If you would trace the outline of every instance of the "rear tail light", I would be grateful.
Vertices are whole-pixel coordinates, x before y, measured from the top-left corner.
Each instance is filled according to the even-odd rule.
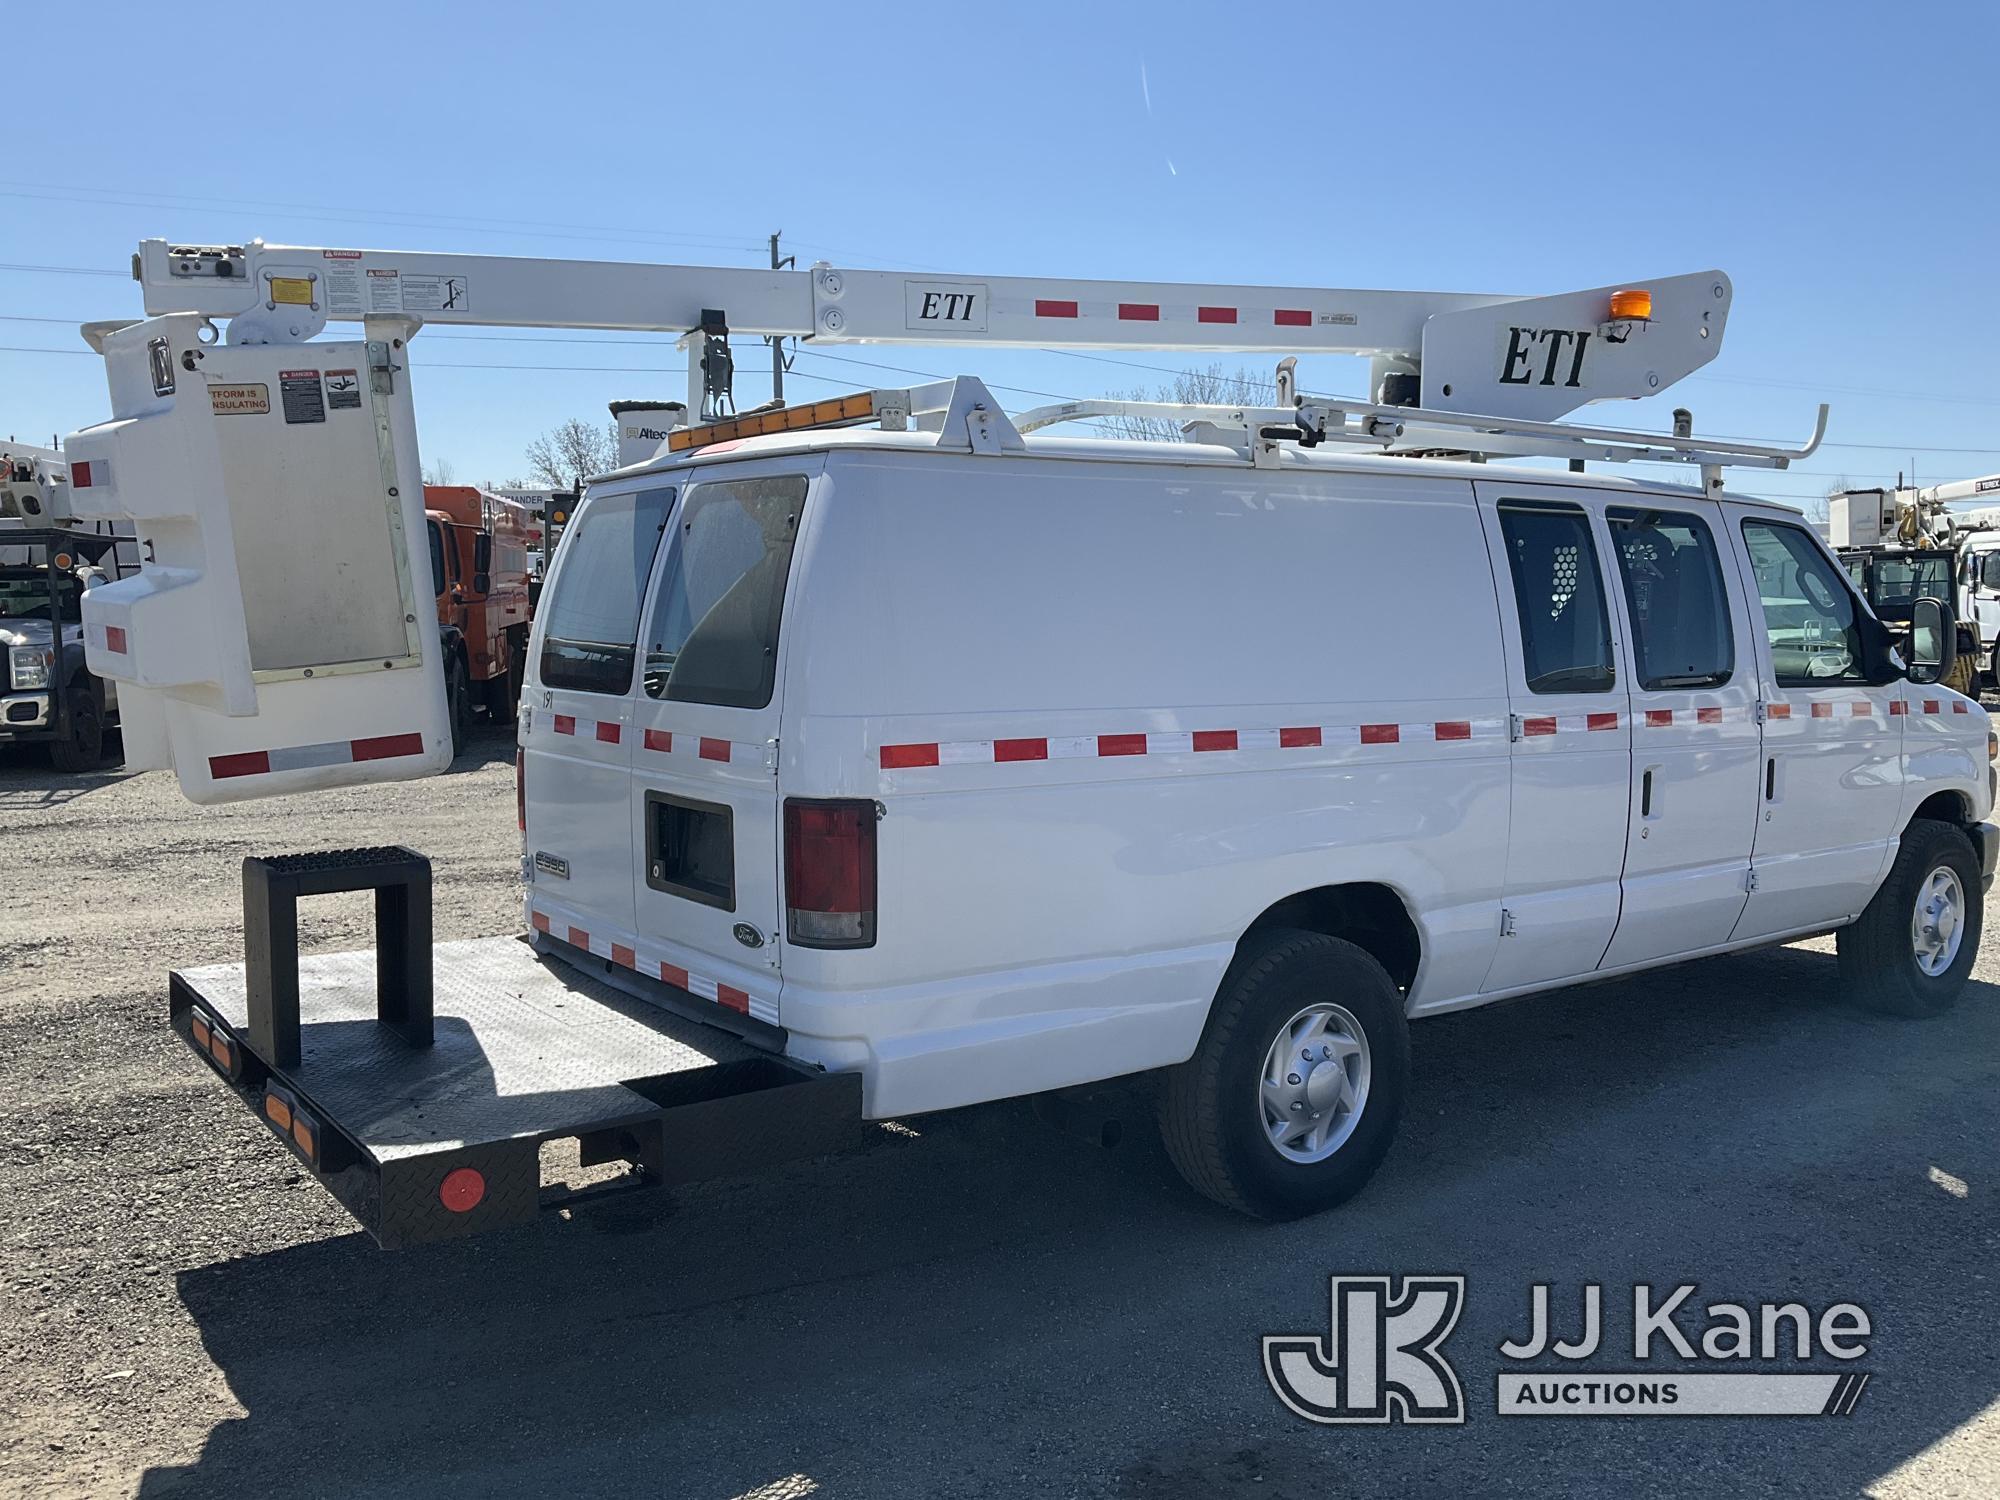
[[[791,942],[806,947],[834,949],[872,947],[876,934],[876,804],[867,800],[789,801],[785,805],[785,877],[788,931]]]

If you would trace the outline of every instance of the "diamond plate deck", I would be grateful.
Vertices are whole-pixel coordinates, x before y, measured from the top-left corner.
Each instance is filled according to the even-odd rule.
[[[518,938],[496,937],[437,944],[434,949],[436,1040],[432,1048],[411,1048],[377,1021],[373,950],[300,959],[302,1062],[283,1076],[381,1162],[488,1142],[562,1135],[657,1114],[660,1102],[625,1087],[626,1083],[774,1059],[738,1038],[638,1001],[560,961],[540,958]],[[242,963],[183,970],[179,977],[241,1037],[247,1028],[248,1004]]]

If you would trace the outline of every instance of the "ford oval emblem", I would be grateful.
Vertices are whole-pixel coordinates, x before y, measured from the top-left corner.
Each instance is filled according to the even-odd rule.
[[[732,930],[736,939],[745,946],[754,949],[762,947],[764,939],[758,929],[748,923],[737,923]]]

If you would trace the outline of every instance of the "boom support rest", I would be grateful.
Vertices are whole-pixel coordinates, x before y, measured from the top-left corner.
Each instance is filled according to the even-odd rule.
[[[245,857],[243,868],[248,1027],[252,1048],[274,1068],[296,1068],[301,1061],[297,902],[301,896],[370,890],[376,895],[377,1020],[413,1047],[430,1047],[434,1041],[432,946],[431,864],[424,856],[401,846],[268,857]]]

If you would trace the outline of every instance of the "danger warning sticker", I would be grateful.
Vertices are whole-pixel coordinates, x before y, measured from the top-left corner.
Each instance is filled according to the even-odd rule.
[[[327,369],[325,373],[325,389],[328,409],[358,409],[361,405],[361,385],[358,369]]]
[[[268,387],[266,383],[244,383],[240,384],[213,384],[208,387],[213,413],[217,415],[252,414],[267,414],[270,410]]]
[[[319,423],[327,420],[319,370],[279,371],[279,378],[283,415],[286,424]]]

